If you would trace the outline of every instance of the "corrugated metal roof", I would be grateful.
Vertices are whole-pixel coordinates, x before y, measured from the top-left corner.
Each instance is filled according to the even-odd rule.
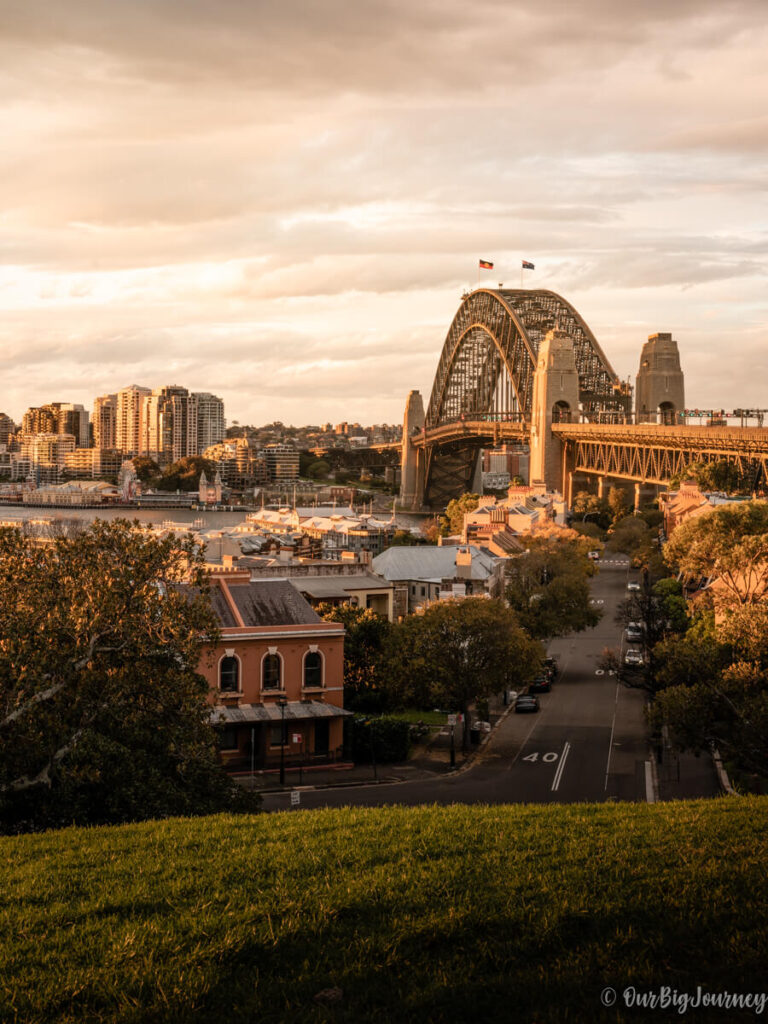
[[[450,578],[456,575],[456,556],[460,548],[456,546],[434,546],[390,547],[372,560],[372,569],[389,581],[402,580],[418,580]],[[472,554],[471,578],[484,580],[490,576],[498,559],[486,551],[472,545],[468,547]]]
[[[237,707],[216,707],[211,710],[211,724],[230,724],[254,722],[281,723],[282,713],[278,704],[242,704]],[[352,712],[336,706],[317,701],[290,701],[285,708],[285,720],[290,721],[351,716]]]
[[[290,582],[301,594],[305,594],[317,599],[348,596],[350,591],[369,590],[388,590],[392,588],[390,583],[372,574],[347,575],[319,576],[291,578]]]

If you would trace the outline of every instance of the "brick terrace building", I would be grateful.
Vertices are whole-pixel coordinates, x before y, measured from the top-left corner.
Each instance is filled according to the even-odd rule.
[[[205,653],[199,670],[210,683],[210,702],[215,706],[211,717],[219,732],[222,760],[229,766],[242,766],[268,767],[280,764],[282,743],[286,764],[302,760],[334,761],[342,757],[344,716],[351,714],[343,709],[343,626],[322,620],[286,578],[251,581],[249,571],[231,570],[213,574],[211,581],[211,601],[220,623],[221,641]]]

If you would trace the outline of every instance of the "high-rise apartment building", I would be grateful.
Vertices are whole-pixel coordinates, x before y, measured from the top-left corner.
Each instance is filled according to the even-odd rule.
[[[226,438],[226,422],[224,414],[224,404],[221,398],[209,393],[193,393],[193,397],[197,399],[197,445],[198,453],[202,453],[208,447],[221,443]]]
[[[16,428],[12,419],[6,414],[0,412],[0,444],[4,445],[8,444],[10,435],[14,433]]]
[[[20,454],[23,459],[28,459],[30,470],[37,478],[38,483],[58,483],[65,468],[65,456],[75,451],[76,439],[72,434],[41,433],[23,434],[20,441]]]
[[[117,394],[112,394],[100,396],[95,399],[92,419],[93,429],[93,448],[101,450],[117,448]]]
[[[198,408],[197,397],[182,386],[171,385],[155,389],[145,401],[142,422],[142,452],[157,458],[163,463],[175,462],[183,457],[198,455]]]
[[[43,434],[55,433],[57,426],[57,419],[56,414],[50,405],[45,405],[41,407],[30,407],[24,414],[22,419],[21,430],[24,435]]]
[[[119,391],[116,396],[116,447],[127,455],[136,455],[142,452],[142,426],[144,401],[153,393],[150,388],[133,385]]]
[[[39,407],[30,407],[24,415],[22,422],[22,432],[27,435],[38,434],[70,434],[75,437],[77,444],[82,447],[86,447],[90,444],[89,431],[89,414],[82,404],[52,402]]]

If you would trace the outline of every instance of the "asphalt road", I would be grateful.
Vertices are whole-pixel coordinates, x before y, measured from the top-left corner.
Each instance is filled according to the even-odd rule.
[[[643,692],[626,689],[598,667],[603,648],[620,646],[623,629],[614,622],[616,604],[627,596],[626,586],[630,573],[626,558],[602,561],[598,575],[592,580],[592,599],[605,613],[595,629],[554,640],[548,650],[559,658],[560,676],[549,694],[540,694],[541,711],[534,714],[508,714],[497,727],[481,754],[469,768],[454,775],[410,782],[321,790],[303,790],[300,795],[300,807],[304,809],[326,806],[440,803],[533,803],[619,800],[643,801],[647,799],[646,763],[648,759]],[[264,810],[285,809],[291,805],[289,793],[272,793],[264,795]]]

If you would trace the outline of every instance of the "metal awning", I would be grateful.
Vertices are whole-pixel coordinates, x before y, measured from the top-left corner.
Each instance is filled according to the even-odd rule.
[[[211,710],[211,722],[215,725],[264,722],[274,724],[280,723],[283,718],[280,706],[274,702],[269,704],[244,704],[234,707],[217,706]],[[317,701],[292,701],[285,704],[284,715],[285,721],[331,718],[351,716],[352,712],[331,704]]]

